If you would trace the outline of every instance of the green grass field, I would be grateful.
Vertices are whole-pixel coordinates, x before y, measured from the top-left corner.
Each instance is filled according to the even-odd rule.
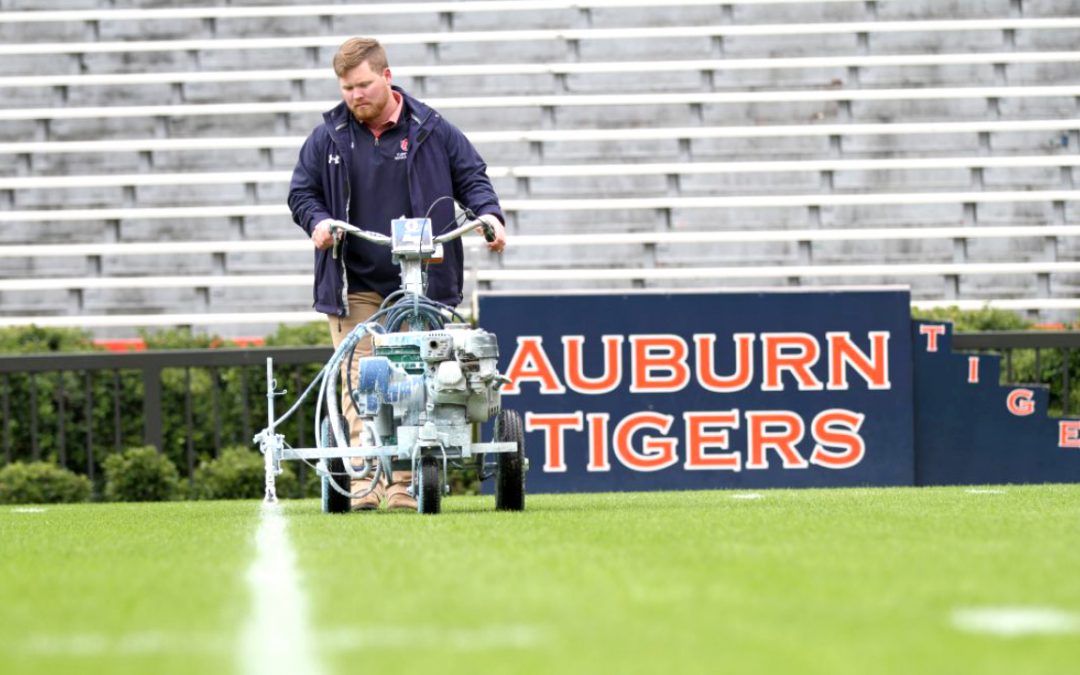
[[[1073,673],[1080,666],[1080,486],[876,489],[660,493],[530,496],[526,513],[494,513],[491,497],[451,497],[438,517],[386,512],[325,516],[313,500],[284,505],[285,545],[292,553],[300,603],[286,591],[290,580],[277,576],[260,582],[284,602],[270,624],[270,644],[287,651],[307,641],[309,673],[799,672],[807,673]],[[284,671],[246,648],[256,604],[249,588],[263,513],[256,502],[0,507],[0,673],[231,673]],[[1004,625],[968,626],[971,611],[1004,611]]]

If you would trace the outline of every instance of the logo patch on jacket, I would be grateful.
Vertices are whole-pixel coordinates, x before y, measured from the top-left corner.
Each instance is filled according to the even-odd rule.
[[[395,156],[395,160],[401,160],[406,159],[409,145],[408,138],[403,138],[400,143],[400,151]]]

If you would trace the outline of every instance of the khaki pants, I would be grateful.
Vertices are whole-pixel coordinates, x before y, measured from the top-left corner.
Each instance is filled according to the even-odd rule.
[[[373,292],[355,292],[348,295],[348,315],[344,317],[328,316],[330,332],[335,349],[356,326],[364,322],[377,312],[384,298]],[[353,405],[347,390],[347,378],[348,358],[341,363],[341,401],[342,411],[349,425],[350,433],[350,446],[356,447],[360,445],[362,422]],[[360,340],[355,351],[353,359],[352,380],[355,386],[359,379],[359,358],[372,355],[371,335]],[[400,482],[406,485],[411,481],[411,471],[395,471],[393,475],[395,483]]]
[[[339,346],[346,336],[358,325],[368,320],[380,308],[383,298],[374,292],[358,292],[348,294],[348,315],[344,317],[328,316],[330,332],[335,349]],[[351,401],[347,388],[347,378],[348,358],[341,363],[341,401],[342,411],[349,424],[351,446],[358,446],[361,432],[361,421]],[[359,358],[372,355],[371,336],[366,336],[358,343],[353,359],[352,383],[357,384],[359,375]]]

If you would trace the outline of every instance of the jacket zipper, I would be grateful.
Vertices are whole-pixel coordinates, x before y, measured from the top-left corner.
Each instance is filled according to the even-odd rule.
[[[343,238],[342,242],[340,263],[341,265],[342,283],[341,306],[339,313],[339,331],[340,329],[340,317],[348,316],[348,278],[346,265],[347,247]],[[345,182],[346,194],[344,220],[348,222],[351,204],[351,182],[349,178],[348,166],[345,160],[345,154],[341,153],[342,165],[346,178]]]

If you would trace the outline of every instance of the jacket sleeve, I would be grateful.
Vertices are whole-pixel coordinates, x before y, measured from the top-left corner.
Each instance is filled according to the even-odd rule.
[[[457,200],[478,215],[493,214],[505,223],[505,218],[493,186],[486,172],[487,166],[473,145],[462,132],[450,123],[442,120],[447,134],[446,149],[450,164],[454,196]]]
[[[323,187],[323,175],[325,161],[320,161],[325,155],[325,145],[326,137],[317,130],[310,135],[301,148],[298,160],[292,176],[288,198],[288,203],[295,223],[299,226],[310,236],[314,228],[320,221],[331,217]]]

